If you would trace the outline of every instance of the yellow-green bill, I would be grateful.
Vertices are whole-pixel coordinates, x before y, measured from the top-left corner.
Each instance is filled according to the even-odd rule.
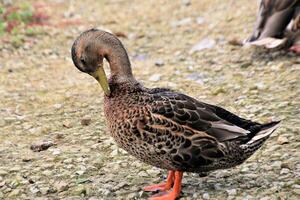
[[[105,94],[105,95],[109,96],[111,92],[109,87],[107,78],[103,67],[101,66],[92,74],[91,74],[99,83],[101,86]]]

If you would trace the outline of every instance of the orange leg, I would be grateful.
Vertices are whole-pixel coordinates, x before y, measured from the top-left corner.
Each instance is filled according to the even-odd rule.
[[[166,192],[162,192],[155,195],[149,198],[151,199],[148,200],[174,200],[178,197],[180,196],[181,188],[181,184],[183,173],[184,172],[179,171],[175,171],[175,176],[174,185],[172,191]]]
[[[170,170],[168,173],[168,175],[166,183],[162,183],[154,185],[148,186],[143,188],[144,191],[153,191],[151,192],[160,191],[166,191],[170,189],[171,189],[172,186],[174,182],[174,179],[175,171]]]

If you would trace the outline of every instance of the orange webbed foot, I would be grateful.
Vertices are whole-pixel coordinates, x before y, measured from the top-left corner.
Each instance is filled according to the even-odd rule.
[[[183,174],[183,172],[179,171],[170,171],[168,176],[167,181],[163,186],[164,188],[160,191],[163,191],[149,198],[149,200],[174,200],[178,197],[180,196],[181,188],[181,182]],[[169,190],[171,188],[173,183],[174,183],[173,188],[171,191],[166,191]],[[159,188],[161,185],[162,184],[158,184]],[[155,188],[155,185],[153,188],[149,188],[151,189]],[[166,186],[167,184],[167,188]]]
[[[172,187],[168,187],[166,183],[160,183],[162,184],[158,184],[144,187],[143,190],[149,192],[164,191],[166,191],[170,189]]]
[[[145,187],[142,189],[145,191],[155,192],[156,191],[167,191],[167,190],[171,189],[172,186],[174,182],[174,178],[175,172],[173,171],[169,171],[166,183],[157,184]]]

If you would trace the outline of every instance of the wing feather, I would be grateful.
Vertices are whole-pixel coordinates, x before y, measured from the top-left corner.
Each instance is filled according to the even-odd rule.
[[[153,98],[155,103],[151,108],[151,112],[155,114],[161,115],[174,122],[183,126],[186,126],[196,131],[204,132],[208,135],[214,137],[217,141],[222,142],[229,140],[235,139],[241,137],[246,137],[250,132],[241,126],[238,126],[231,122],[235,121],[241,124],[243,119],[240,118],[227,111],[224,110],[223,113],[215,107],[211,105],[200,102],[192,98],[182,94],[169,91],[167,92],[162,92],[153,94]],[[232,120],[227,121],[226,118],[221,118],[224,117],[225,115]],[[245,123],[249,123],[249,122],[245,120]],[[217,114],[222,113],[219,115]]]

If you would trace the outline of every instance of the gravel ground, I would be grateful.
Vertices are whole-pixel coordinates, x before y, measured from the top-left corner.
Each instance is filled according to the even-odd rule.
[[[139,1],[111,0],[95,2],[91,0],[79,1],[49,0],[42,8],[50,17],[48,26],[42,27],[42,32],[32,37],[28,36],[18,49],[6,42],[1,41],[0,58],[0,199],[86,199],[90,200],[103,199],[146,199],[150,194],[141,191],[142,187],[159,181],[166,176],[166,171],[155,168],[140,162],[117,147],[108,134],[103,113],[103,93],[95,80],[75,69],[70,58],[70,46],[79,33],[91,27],[108,29],[118,34],[129,52],[136,78],[148,87],[157,86],[169,87],[210,103],[221,105],[242,116],[263,122],[278,119],[283,120],[280,127],[260,150],[242,165],[233,169],[217,171],[202,179],[196,174],[184,174],[182,199],[234,199],[243,200],[300,199],[300,145],[299,141],[300,115],[300,58],[293,54],[284,52],[268,52],[257,49],[240,47],[233,42],[245,39],[251,32],[255,19],[257,4],[247,0],[237,0],[166,1]],[[44,152],[38,144],[42,142],[46,142]]]

